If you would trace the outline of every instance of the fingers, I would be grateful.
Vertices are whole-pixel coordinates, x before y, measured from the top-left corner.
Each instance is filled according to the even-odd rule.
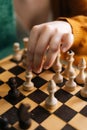
[[[32,70],[33,60],[35,48],[40,34],[41,29],[39,25],[38,26],[34,26],[30,34],[29,42],[28,47],[27,61],[27,68],[30,72]]]
[[[51,40],[50,42],[49,49],[46,59],[46,60],[44,64],[44,69],[46,69],[50,68],[53,64],[57,56],[58,52],[59,50],[60,52],[60,50],[61,36],[55,35],[54,36]]]
[[[49,38],[48,36],[45,32],[44,36],[41,36],[38,44],[36,44],[41,46],[37,46],[37,47],[34,59],[34,65],[36,65],[35,71],[39,73],[40,71],[41,73],[42,68],[46,69],[50,68],[53,64],[57,56],[58,52],[60,49],[60,44],[62,44],[61,49],[63,52],[66,51],[72,46],[73,42],[74,39],[72,34],[69,34],[59,35],[55,33],[54,33],[53,37],[51,34]],[[44,53],[48,45],[49,45],[48,53],[46,54],[46,58],[45,62],[41,61],[43,60]],[[43,37],[44,39],[47,35],[48,39],[46,39],[46,41],[42,43],[42,47],[41,44],[39,44],[43,38],[43,42],[44,41]],[[38,52],[38,48],[42,49],[39,51],[39,55]],[[51,37],[51,41],[50,39]]]
[[[37,73],[40,73],[42,70],[42,68],[49,69],[47,68],[51,67],[55,60],[57,56],[59,49],[61,49],[63,53],[64,52],[67,51],[72,45],[74,40],[73,33],[72,35],[70,31],[64,32],[64,30],[61,30],[60,26],[57,26],[60,24],[55,25],[55,22],[52,26],[51,24],[53,23],[48,23],[50,24],[44,24],[36,26],[34,26],[30,34],[28,49],[27,62],[27,66],[28,70],[29,70],[33,71],[32,70]],[[71,29],[66,29],[69,30]],[[53,26],[54,25],[56,26]]]
[[[39,73],[42,69],[42,68],[44,61],[44,56],[47,49],[49,45],[50,40],[53,34],[53,33],[49,27],[45,27],[42,32],[40,36],[39,37],[37,45],[35,49],[34,56],[33,69],[34,71]]]
[[[63,35],[61,41],[62,46],[61,47],[62,52],[66,52],[69,48],[70,50],[70,48],[72,45],[74,41],[74,37],[73,34],[69,33],[67,33]]]

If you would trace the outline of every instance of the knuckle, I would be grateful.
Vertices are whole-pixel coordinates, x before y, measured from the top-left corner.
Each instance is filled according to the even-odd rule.
[[[55,28],[54,31],[55,34],[60,35],[61,34],[58,28]]]
[[[44,25],[44,31],[51,31],[52,30],[50,26],[51,25]]]
[[[39,28],[38,25],[35,25],[32,29],[32,31],[33,33],[38,31]]]
[[[53,47],[52,46],[51,51],[54,52],[58,51],[58,48],[57,47]]]
[[[57,52],[58,50],[58,45],[54,44],[56,45],[51,46],[50,48],[51,52]]]
[[[58,50],[59,45],[58,42],[54,42],[56,43],[52,43],[51,42],[50,47],[51,52],[57,52]]]

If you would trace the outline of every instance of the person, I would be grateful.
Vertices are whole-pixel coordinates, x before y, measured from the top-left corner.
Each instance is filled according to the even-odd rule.
[[[20,3],[20,0],[14,0],[15,9],[18,20],[28,32],[29,29],[31,29],[29,41],[28,50],[28,68],[29,70],[33,70],[34,72],[39,73],[41,72],[43,68],[47,69],[52,66],[57,56],[60,51],[64,53],[70,49],[72,49],[75,53],[76,61],[78,61],[83,55],[86,59],[87,51],[86,52],[87,47],[87,36],[86,38],[87,32],[87,1],[85,0],[59,0],[22,0]],[[51,19],[51,23],[50,21]]]

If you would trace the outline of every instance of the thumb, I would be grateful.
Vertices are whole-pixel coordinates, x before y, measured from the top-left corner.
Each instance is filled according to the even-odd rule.
[[[67,34],[64,34],[61,40],[61,51],[64,52],[65,52],[69,49],[70,49],[74,41],[74,37],[73,34],[69,33],[65,33]]]

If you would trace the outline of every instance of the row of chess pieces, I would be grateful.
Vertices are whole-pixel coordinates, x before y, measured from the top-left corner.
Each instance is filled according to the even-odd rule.
[[[66,57],[67,63],[65,69],[61,74],[62,69],[62,65],[60,61],[60,55],[58,55],[56,62],[54,65],[54,69],[56,73],[53,78],[56,83],[59,84],[57,83],[62,83],[63,81],[63,76],[64,76],[69,80],[67,81],[66,81],[65,85],[65,89],[70,92],[74,91],[76,88],[77,86],[78,88],[78,84],[82,86],[83,85],[85,86],[80,90],[80,94],[83,98],[87,98],[87,76],[86,76],[87,74],[85,70],[86,70],[86,62],[84,58],[82,58],[79,62],[78,66],[76,69],[73,65],[73,63],[75,59],[74,58],[74,52],[70,50],[70,51],[67,52],[67,59]],[[77,71],[78,69],[78,73]]]
[[[50,108],[54,108],[56,106],[57,102],[57,100],[54,95],[56,91],[56,84],[61,83],[63,82],[63,78],[64,76],[69,80],[67,81],[66,81],[65,85],[65,89],[71,92],[72,91],[74,91],[78,85],[77,84],[77,83],[81,85],[82,84],[84,84],[84,86],[81,90],[80,93],[82,97],[87,98],[87,80],[85,71],[86,67],[86,62],[84,58],[83,58],[79,61],[78,68],[79,71],[77,75],[76,72],[77,74],[75,67],[73,67],[74,57],[74,52],[70,50],[70,51],[67,52],[67,59],[66,57],[67,63],[65,69],[63,73],[61,73],[62,69],[63,65],[62,67],[61,58],[61,54],[58,54],[58,55],[55,62],[53,66],[54,71],[55,69],[55,74],[52,79],[53,80],[49,81],[49,84],[47,89],[49,93],[49,97],[46,100],[46,106]],[[20,61],[22,57],[23,59],[23,65],[26,66],[26,62],[27,50],[29,40],[28,38],[24,38],[23,40],[24,46],[23,54],[21,56],[19,49],[20,51],[19,46],[19,44],[17,43],[14,44],[14,48],[15,54],[13,57],[15,61]],[[33,76],[32,72],[27,72],[27,70],[25,76],[26,80],[23,85],[23,90],[28,91],[32,91],[34,88],[34,83],[32,81]]]

